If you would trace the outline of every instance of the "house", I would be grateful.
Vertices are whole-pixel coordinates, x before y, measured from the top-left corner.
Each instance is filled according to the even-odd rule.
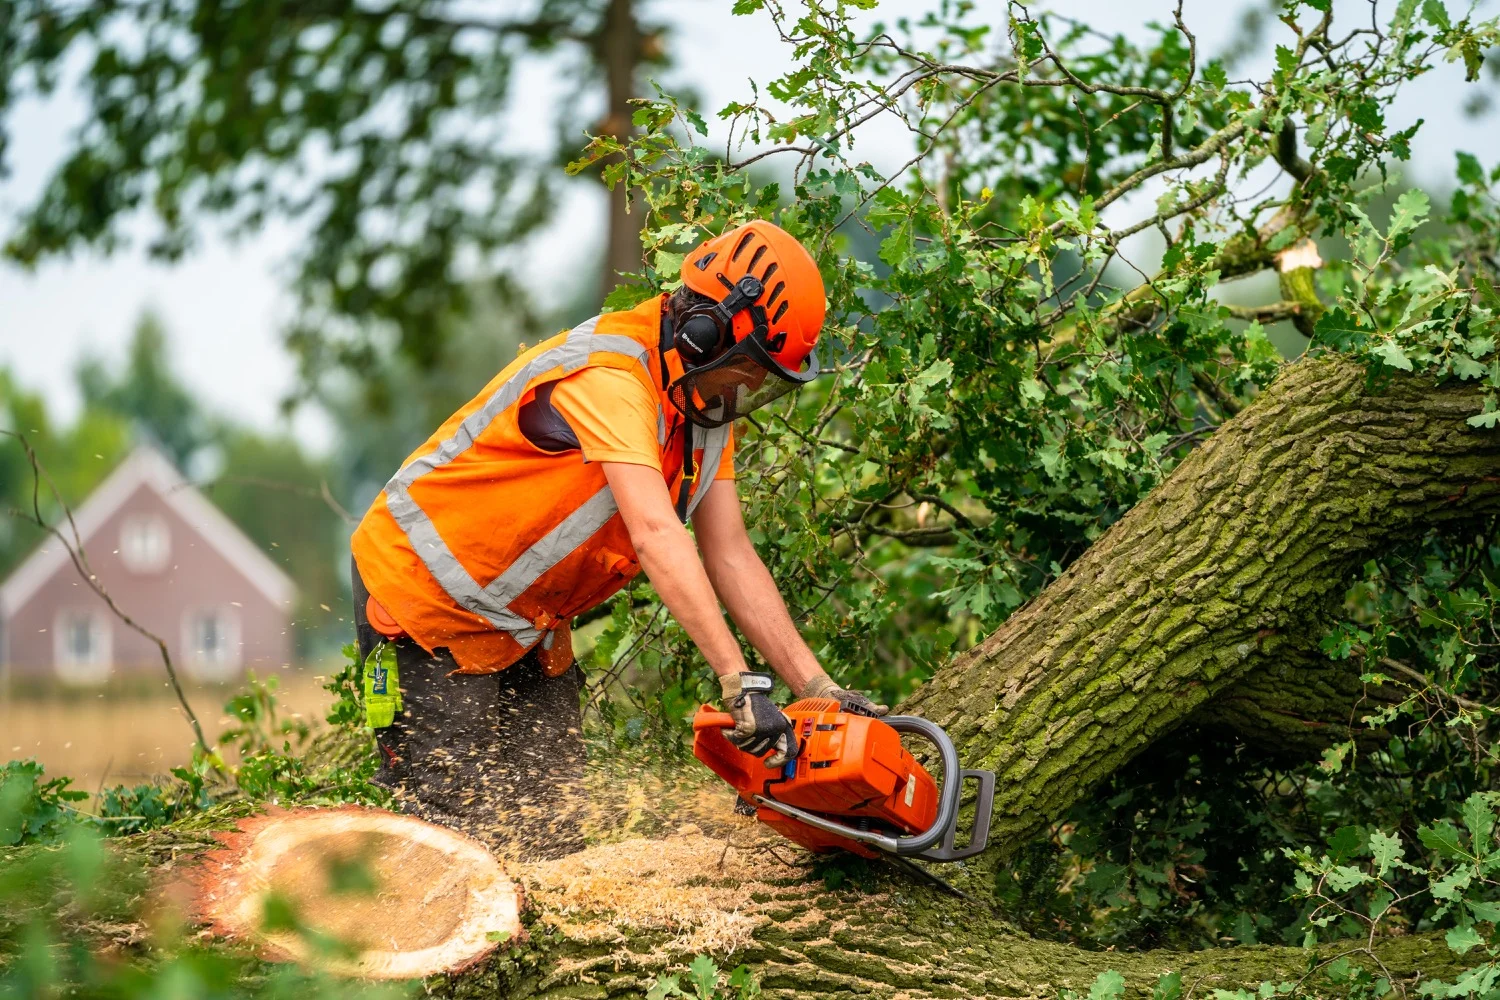
[[[291,652],[290,618],[296,591],[293,581],[153,448],[142,444],[74,511],[74,520],[92,571],[120,609],[165,641],[181,677],[217,684],[234,680],[248,669],[267,670],[289,663]],[[53,678],[75,685],[100,684],[112,678],[161,674],[161,658],[156,645],[121,622],[80,576],[63,545],[48,538],[0,586],[0,679],[40,681]]]

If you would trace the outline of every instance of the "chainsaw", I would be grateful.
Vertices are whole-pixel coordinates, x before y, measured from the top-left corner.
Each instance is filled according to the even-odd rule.
[[[818,854],[844,850],[867,858],[920,859],[941,862],[957,861],[979,854],[987,845],[995,787],[994,772],[960,768],[954,745],[940,726],[915,716],[889,716],[882,719],[842,711],[835,699],[802,699],[783,710],[794,725],[799,749],[797,757],[779,768],[768,768],[763,759],[731,744],[724,733],[735,725],[731,715],[700,706],[693,720],[693,755],[736,789],[742,801],[755,808],[757,819],[783,836]],[[936,747],[941,765],[940,785],[901,743],[902,734],[921,736]],[[969,780],[978,784],[975,814],[968,842],[956,845],[960,792]]]

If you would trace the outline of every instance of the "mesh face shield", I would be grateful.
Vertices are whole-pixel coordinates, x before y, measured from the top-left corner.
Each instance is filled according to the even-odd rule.
[[[712,428],[726,424],[799,388],[816,378],[820,371],[815,353],[809,354],[806,365],[801,371],[790,371],[772,357],[757,333],[746,337],[717,359],[686,371],[669,389],[669,399],[684,416],[698,427]]]

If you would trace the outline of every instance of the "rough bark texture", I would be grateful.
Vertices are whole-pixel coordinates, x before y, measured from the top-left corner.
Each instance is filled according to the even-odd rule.
[[[1500,433],[1467,426],[1479,402],[1472,386],[1435,387],[1426,378],[1404,377],[1372,387],[1362,366],[1346,359],[1324,358],[1293,364],[1256,401],[1223,427],[1096,543],[1063,576],[989,638],[945,667],[903,707],[946,726],[967,765],[992,767],[999,776],[993,844],[1001,855],[1021,845],[1122,764],[1250,677],[1260,688],[1275,687],[1278,669],[1314,650],[1352,572],[1367,559],[1439,525],[1500,510]]]
[[[1347,952],[1352,945],[1332,945],[1316,953],[1294,948],[1254,946],[1195,952],[1096,952],[1028,937],[995,916],[986,905],[941,895],[894,872],[876,871],[856,884],[829,891],[807,864],[783,866],[757,846],[726,851],[723,839],[691,831],[661,840],[607,845],[559,862],[528,866],[521,875],[538,916],[530,931],[536,948],[429,988],[438,997],[638,998],[663,973],[678,972],[697,954],[710,953],[726,968],[745,963],[754,971],[768,1000],[869,997],[908,1000],[935,998],[1056,998],[1063,987],[1086,992],[1097,975],[1111,969],[1124,976],[1131,995],[1147,995],[1162,973],[1178,971],[1195,995],[1303,977],[1314,960]],[[1411,937],[1382,941],[1375,951],[1390,975],[1407,987],[1418,977],[1450,977],[1463,968],[1439,938]],[[744,828],[733,833],[735,844],[755,837]]]
[[[1375,749],[1387,743],[1390,733],[1363,723],[1362,719],[1400,701],[1407,689],[1399,684],[1372,686],[1360,682],[1359,669],[1344,661],[1331,660],[1315,648],[1300,655],[1289,655],[1280,663],[1245,676],[1194,714],[1188,722],[1201,728],[1229,729],[1254,748],[1281,758],[1298,761],[1315,757],[1327,746],[1353,739],[1366,749]]]

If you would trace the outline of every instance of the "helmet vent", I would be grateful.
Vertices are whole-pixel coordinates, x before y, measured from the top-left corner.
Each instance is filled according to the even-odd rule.
[[[778,282],[772,291],[766,302],[766,308],[774,305],[777,299],[785,289],[786,285],[785,282]],[[773,270],[776,265],[772,265]]]
[[[769,248],[763,244],[757,248],[746,266],[748,271],[752,272],[762,258],[767,252]]]
[[[745,233],[733,251],[730,258],[731,262],[737,261],[745,249],[753,240],[755,233],[753,231]]]
[[[768,266],[761,278],[762,284],[769,284],[770,278],[777,272],[779,265],[773,261]],[[754,261],[751,262],[753,267]]]
[[[790,306],[790,302],[788,301],[782,303],[777,309],[771,319],[772,324],[779,322]]]
[[[710,264],[717,256],[717,251],[713,251],[706,254],[695,263],[699,270],[706,271]]]

